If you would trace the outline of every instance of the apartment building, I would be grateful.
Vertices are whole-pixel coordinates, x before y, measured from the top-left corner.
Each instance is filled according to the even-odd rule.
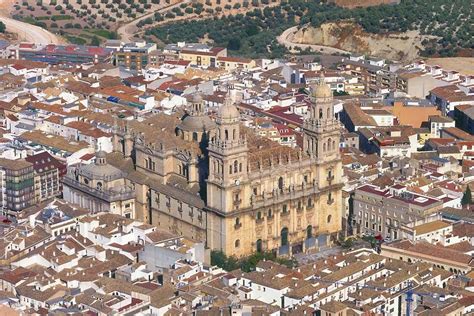
[[[26,157],[25,160],[33,165],[34,170],[35,202],[41,202],[59,195],[62,193],[62,188],[61,179],[66,173],[66,165],[62,163],[51,155],[50,153],[44,151],[37,154]]]
[[[0,158],[0,168],[4,173],[4,181],[2,181],[4,188],[2,186],[2,191],[5,195],[2,200],[6,201],[6,208],[3,209],[4,213],[15,216],[16,213],[34,204],[35,200],[34,165],[24,159],[12,160]]]
[[[456,126],[461,129],[471,134],[474,134],[474,105],[464,104],[456,107],[454,111],[454,118],[456,122]]]
[[[179,55],[180,59],[191,62],[191,65],[205,67],[205,68],[210,67],[218,67],[219,65],[218,59],[223,57],[227,57],[227,48],[215,47],[208,50],[203,51],[199,50],[180,50]]]
[[[376,186],[367,184],[361,186],[356,189],[353,197],[353,224],[359,232],[361,232],[388,237],[395,240],[401,238],[407,234],[412,234],[412,229],[408,228],[425,223],[428,219],[430,214],[435,213],[443,207],[443,202],[440,200],[408,191],[406,187],[398,184],[388,188],[380,188]]]
[[[431,135],[438,138],[440,137],[440,133],[441,129],[451,127],[455,127],[455,121],[451,118],[446,116],[434,115],[433,116],[429,116],[429,122]]]
[[[114,52],[113,60],[113,64],[117,66],[124,67],[131,70],[139,71],[145,68],[150,62],[150,54],[157,50],[156,44],[152,43],[140,42],[135,42],[131,43],[127,43],[120,46],[116,52]]]

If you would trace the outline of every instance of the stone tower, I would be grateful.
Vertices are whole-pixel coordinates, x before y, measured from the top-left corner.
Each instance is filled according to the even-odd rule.
[[[216,134],[211,140],[208,148],[209,154],[209,173],[207,191],[207,202],[210,207],[229,212],[235,209],[235,202],[239,200],[239,189],[244,182],[248,181],[247,170],[247,165],[248,151],[246,139],[242,134],[240,128],[240,114],[236,107],[232,104],[230,97],[227,97],[223,105],[218,110],[216,121],[217,126],[216,130]]]
[[[325,82],[322,75],[319,81],[313,88],[310,98],[310,105],[307,116],[303,125],[303,151],[307,153],[317,166],[316,171],[316,176],[320,193],[318,224],[320,232],[337,230],[341,226],[342,206],[342,167],[339,149],[340,137],[340,126],[338,120],[334,117],[333,96],[331,89]]]

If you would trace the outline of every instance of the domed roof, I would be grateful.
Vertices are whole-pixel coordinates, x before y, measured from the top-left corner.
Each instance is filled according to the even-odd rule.
[[[201,103],[203,100],[201,93],[197,92],[192,96],[191,101],[193,103]]]
[[[330,98],[334,95],[329,85],[325,83],[324,76],[325,75],[321,74],[318,84],[314,87],[312,92],[312,96],[316,98]]]
[[[101,165],[92,163],[79,167],[79,173],[87,178],[92,179],[100,179],[109,181],[122,178],[125,176],[124,172],[117,168],[109,164]]]
[[[106,158],[106,152],[102,150],[100,150],[95,154],[96,158],[96,159],[105,158]]]
[[[187,115],[178,126],[178,128],[183,130],[190,131],[200,131],[202,132],[203,130],[208,131],[215,129],[216,125],[215,122],[210,119],[207,115],[203,115],[197,116]]]
[[[233,105],[231,100],[229,99],[231,98],[226,98],[225,102],[224,103],[218,110],[217,114],[218,118],[223,119],[239,119],[240,117],[240,113],[237,108]]]

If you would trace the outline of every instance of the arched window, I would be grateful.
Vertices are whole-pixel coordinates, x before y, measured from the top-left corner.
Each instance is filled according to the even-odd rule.
[[[97,182],[96,188],[98,189],[96,190],[102,190],[102,183],[101,182]]]
[[[313,203],[312,198],[308,198],[307,205],[308,208],[312,207]]]
[[[233,129],[233,140],[236,140],[236,129]]]
[[[328,151],[331,150],[331,143],[332,141],[330,137],[327,142],[327,147]]]
[[[237,173],[238,171],[238,162],[236,159],[234,162],[234,173]]]
[[[284,181],[282,177],[281,176],[278,180],[278,187],[282,192],[284,185]]]
[[[235,241],[235,248],[239,248],[240,246],[240,240],[238,239],[236,240]]]
[[[335,140],[333,140],[332,147],[333,150],[337,149],[336,148],[336,144]]]
[[[229,174],[232,174],[232,165],[230,165],[229,168]]]
[[[259,253],[263,251],[263,249],[262,240],[260,239],[259,238],[256,242],[256,249],[258,253],[259,251]]]
[[[321,109],[319,109],[319,119],[322,119],[323,117],[323,110]]]
[[[326,119],[329,119],[331,116],[330,112],[330,108],[327,109],[327,114]]]
[[[323,146],[323,150],[325,153],[326,149],[326,143],[324,143]]]
[[[242,163],[239,163],[239,172],[242,172]]]
[[[258,211],[257,214],[257,220],[261,220],[262,219],[262,215],[261,211]]]
[[[310,226],[307,226],[306,233],[306,238],[309,239],[313,237],[312,228],[313,230],[312,225],[308,225]]]
[[[239,225],[240,223],[240,219],[238,216],[235,220],[235,225]]]
[[[198,136],[197,132],[193,132],[192,136],[193,140],[193,141],[197,141],[198,140]]]
[[[229,134],[227,128],[225,131],[225,140],[228,140],[229,138]]]
[[[328,215],[327,219],[327,223],[330,223],[332,218],[332,215]]]

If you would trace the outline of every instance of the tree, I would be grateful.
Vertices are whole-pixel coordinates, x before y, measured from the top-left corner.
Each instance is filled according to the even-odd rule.
[[[101,43],[98,37],[96,36],[94,36],[91,41],[91,45],[94,46],[100,46]]]
[[[471,204],[472,200],[472,196],[470,187],[468,185],[465,192],[464,193],[463,198],[462,196],[461,204],[464,206]]]
[[[239,38],[231,38],[228,42],[227,48],[230,50],[239,50],[241,46],[241,42]]]
[[[2,22],[0,22],[0,33],[5,33],[6,29],[6,25]]]

